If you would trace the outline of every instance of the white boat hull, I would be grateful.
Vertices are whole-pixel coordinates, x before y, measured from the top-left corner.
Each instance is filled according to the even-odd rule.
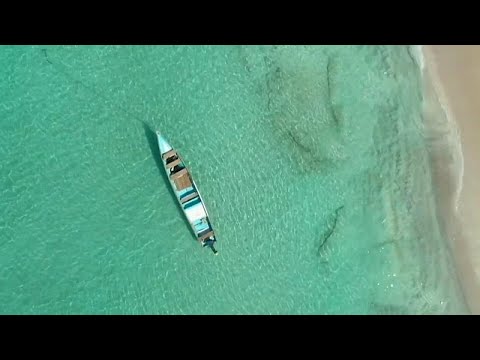
[[[176,150],[169,144],[159,131],[156,131],[159,149],[165,171],[178,202],[186,218],[190,225],[192,231],[196,238],[202,245],[211,247],[215,254],[217,254],[214,245],[216,241],[216,237],[212,227],[206,207],[198,189],[187,168],[183,160]]]

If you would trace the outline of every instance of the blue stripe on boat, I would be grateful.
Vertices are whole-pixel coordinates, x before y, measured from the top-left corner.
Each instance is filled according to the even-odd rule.
[[[200,203],[201,203],[201,201],[199,197],[197,197],[187,202],[184,207],[185,210]]]
[[[186,197],[195,192],[195,189],[192,187],[188,187],[190,188],[185,189],[185,191],[181,193],[180,194],[180,199],[182,199]]]
[[[194,225],[195,227],[195,231],[196,229],[197,233],[200,233],[205,230],[209,229],[209,227],[208,223],[199,221]]]

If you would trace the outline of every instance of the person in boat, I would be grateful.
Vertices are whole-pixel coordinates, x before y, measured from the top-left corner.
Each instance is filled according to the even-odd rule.
[[[214,254],[217,255],[218,253],[218,252],[214,247],[214,245],[216,241],[214,238],[211,237],[209,238],[203,242],[203,247],[207,247],[206,246],[210,247]]]
[[[180,168],[180,166],[178,165],[176,165],[172,168],[170,168],[170,174],[173,174],[177,172]]]
[[[177,154],[173,154],[166,160],[166,164],[168,164],[178,159],[178,155]],[[178,165],[177,165],[172,168],[170,168],[170,174],[171,174],[177,171],[179,167]]]

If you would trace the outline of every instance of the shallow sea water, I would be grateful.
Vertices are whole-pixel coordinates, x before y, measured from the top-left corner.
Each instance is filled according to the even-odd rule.
[[[429,161],[422,122],[422,99],[420,72],[407,47],[389,46],[4,46],[0,48],[0,264],[0,313],[99,314],[431,314],[467,312],[450,257],[435,214]],[[198,245],[188,229],[161,171],[153,132],[159,128],[187,162],[206,203],[218,236],[219,257]]]

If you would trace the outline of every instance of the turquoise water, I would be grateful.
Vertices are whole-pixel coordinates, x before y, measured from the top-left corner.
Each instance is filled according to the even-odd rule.
[[[1,313],[42,314],[430,314],[467,312],[449,253],[435,213],[428,155],[422,124],[422,96],[419,70],[406,47],[344,46],[4,46],[0,48],[0,290]],[[219,257],[196,244],[162,175],[151,130],[160,129],[188,163],[205,200],[219,239]]]

